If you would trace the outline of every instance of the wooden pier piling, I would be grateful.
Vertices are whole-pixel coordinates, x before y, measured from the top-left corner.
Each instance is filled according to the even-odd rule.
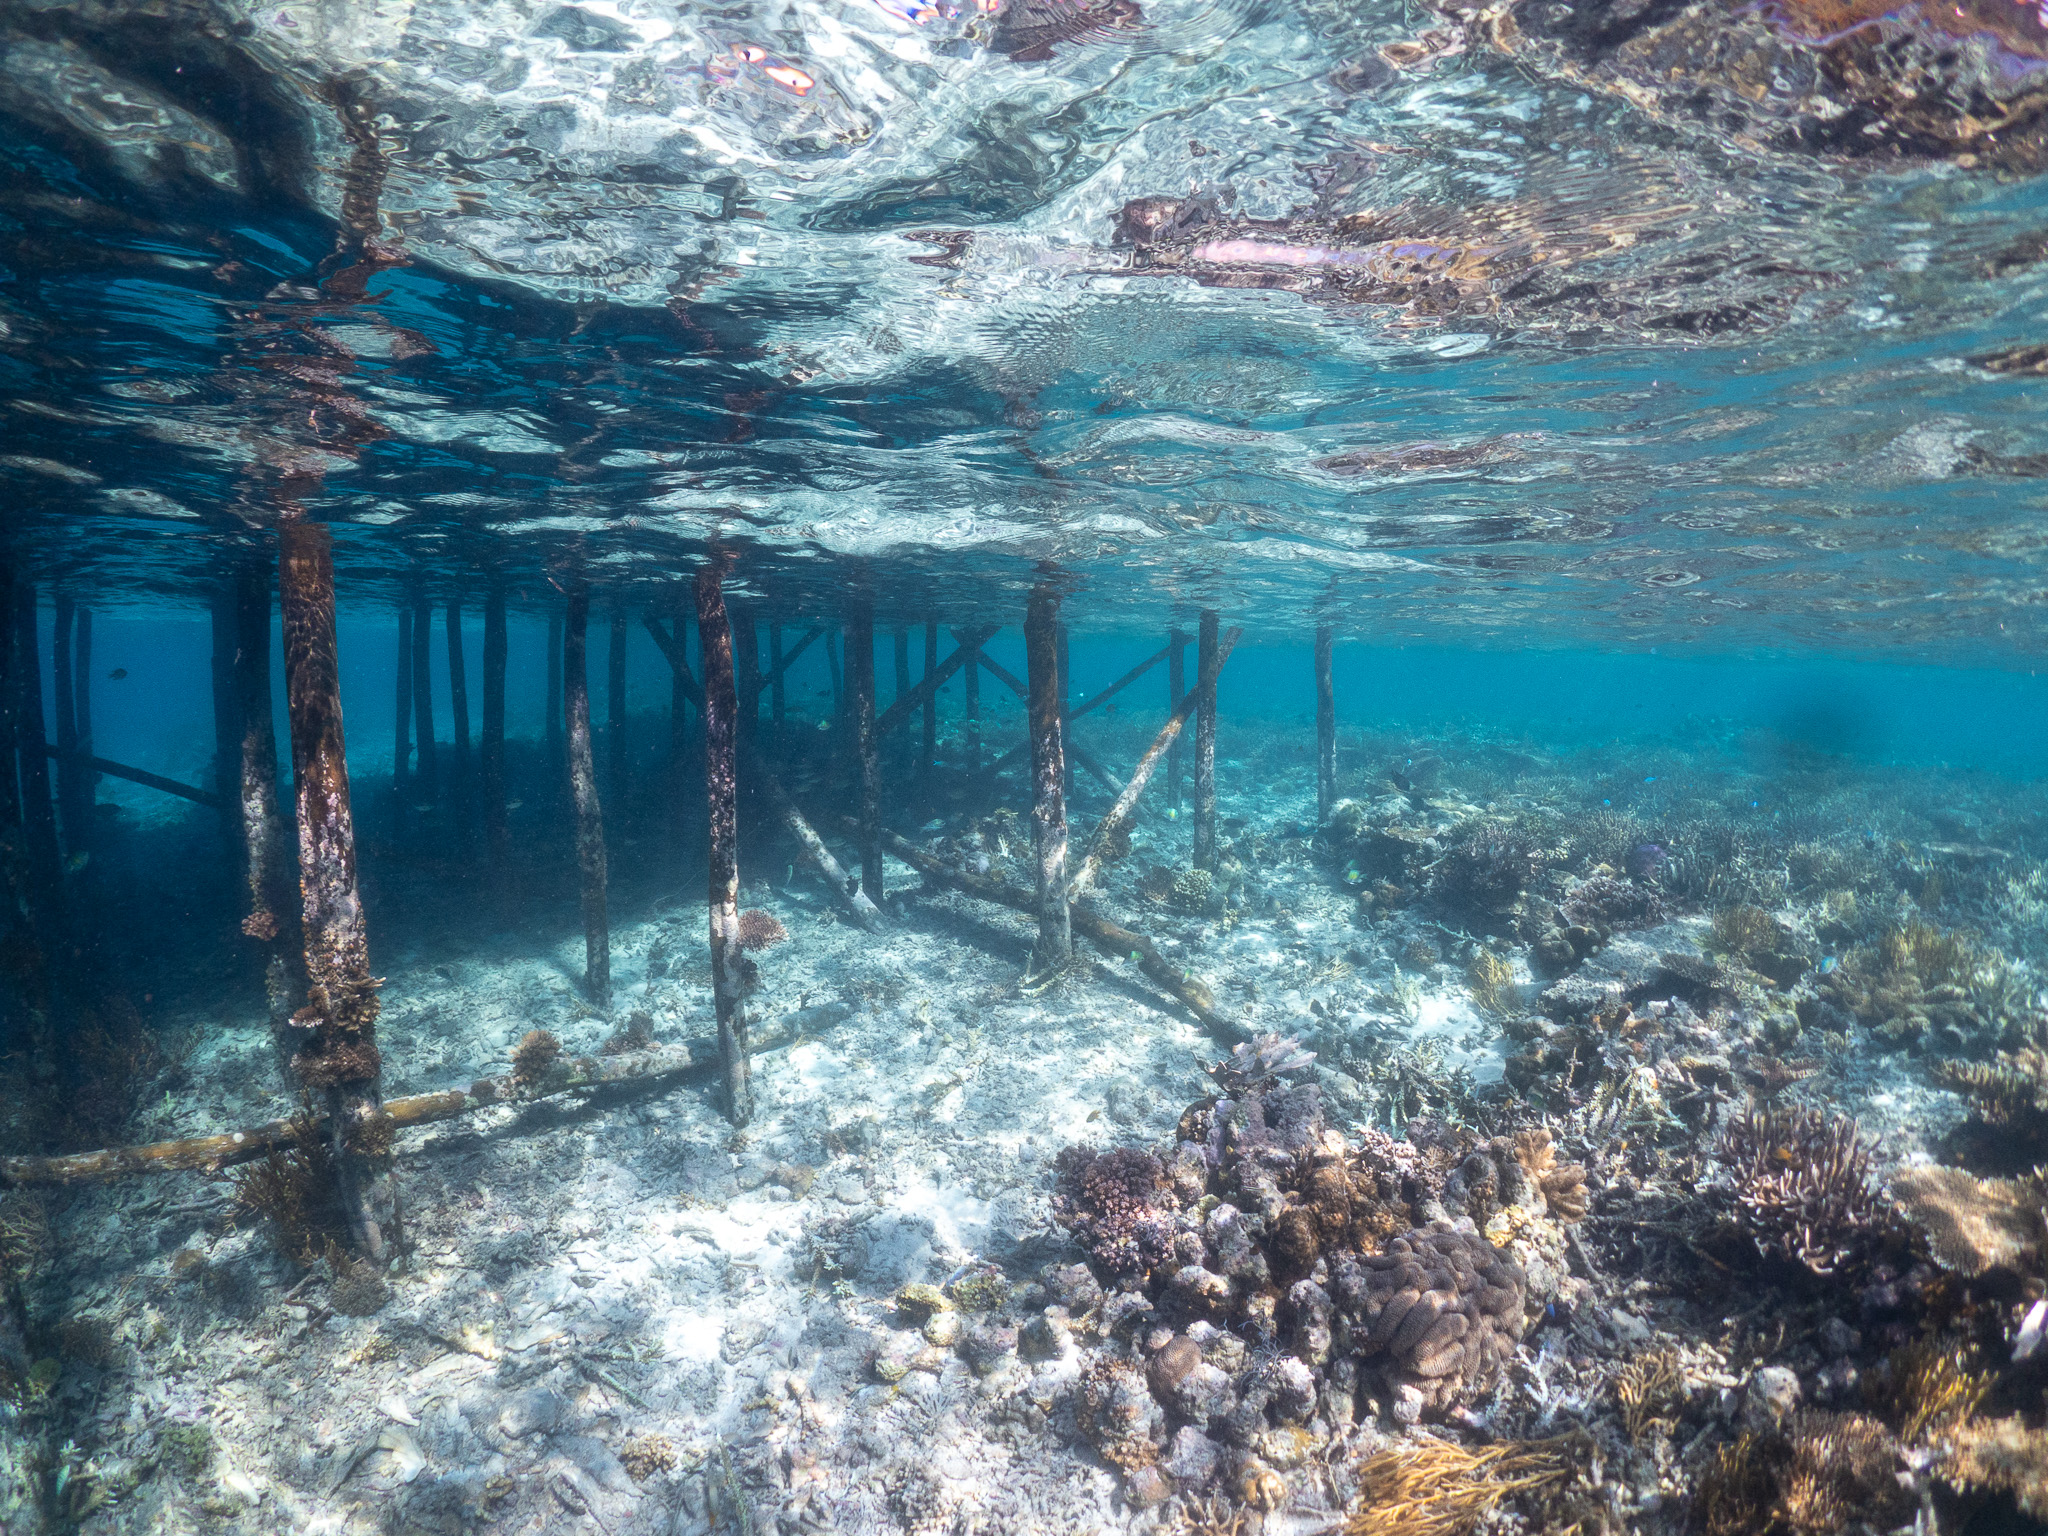
[[[1199,618],[1197,650],[1197,698],[1195,714],[1194,817],[1191,864],[1195,869],[1213,870],[1216,858],[1216,808],[1215,761],[1216,703],[1214,677],[1217,669],[1218,615],[1212,610],[1204,610]],[[1201,684],[1200,678],[1212,679],[1206,687]]]
[[[709,856],[708,921],[714,1005],[728,1119],[736,1126],[745,1126],[753,1113],[745,993],[745,966],[738,933],[737,770],[741,708],[735,680],[734,635],[723,595],[724,559],[713,557],[697,575],[695,589],[701,651]],[[748,700],[758,697],[750,686]]]
[[[592,1006],[605,1014],[612,1008],[607,903],[607,866],[602,814],[596,783],[590,719],[587,665],[588,592],[579,585],[568,596],[562,667],[568,773],[581,881],[581,902],[586,944],[585,990]]]
[[[1072,956],[1071,923],[1067,893],[1068,830],[1065,807],[1065,764],[1057,591],[1050,581],[1041,581],[1029,598],[1025,625],[1029,722],[1034,793],[1032,827],[1039,931],[1032,958],[1032,971],[1042,975],[1066,965]]]

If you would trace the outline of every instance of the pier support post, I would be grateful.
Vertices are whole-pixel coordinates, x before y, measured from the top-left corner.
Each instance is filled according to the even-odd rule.
[[[963,738],[968,770],[971,775],[979,775],[982,763],[982,749],[980,719],[980,646],[975,645],[963,671]]]
[[[782,626],[772,621],[769,626],[770,655],[771,721],[779,737],[784,725],[786,704],[784,671],[785,667]]]
[[[861,886],[870,901],[879,904],[884,896],[883,862],[880,841],[881,813],[881,778],[875,730],[875,677],[872,597],[863,585],[854,595],[846,631],[846,684],[851,707],[850,737],[858,761]]]
[[[610,800],[615,821],[623,821],[629,775],[629,755],[626,680],[628,617],[622,600],[612,607],[607,658],[607,708],[608,742],[607,760]]]
[[[1327,820],[1335,803],[1335,711],[1332,669],[1334,629],[1329,625],[1321,625],[1316,629],[1314,659],[1316,696],[1317,752],[1317,800],[1319,824]]]
[[[61,921],[62,898],[61,863],[46,750],[47,731],[43,706],[37,599],[33,580],[21,582],[16,590],[14,614],[16,657],[16,727],[20,744],[20,782],[26,850],[36,907],[47,923]],[[54,935],[46,930],[41,935],[46,947]]]
[[[438,797],[437,752],[434,730],[431,677],[432,604],[422,591],[414,602],[413,697],[417,746],[415,786],[430,802]]]
[[[1034,792],[1032,831],[1037,878],[1038,936],[1033,953],[1033,971],[1042,975],[1067,964],[1072,954],[1071,926],[1067,890],[1068,831],[1064,800],[1065,760],[1060,685],[1058,626],[1059,597],[1051,582],[1041,581],[1029,597],[1025,627],[1029,722]]]
[[[708,900],[710,953],[716,1021],[728,1119],[736,1126],[746,1125],[753,1113],[744,994],[745,978],[738,929],[737,776],[739,705],[735,683],[733,632],[721,589],[725,560],[714,556],[696,576],[695,591],[701,649],[709,855]]]
[[[486,843],[492,867],[503,869],[510,851],[505,766],[505,715],[508,648],[505,596],[502,586],[494,582],[486,595],[484,611],[482,716],[481,720],[480,775]]]
[[[58,595],[54,600],[53,657],[53,688],[57,758],[57,795],[64,852],[73,859],[90,850],[92,812],[91,769],[82,752],[76,709],[78,673],[73,646],[74,628],[80,610],[69,595]]]
[[[287,1021],[295,989],[281,936],[288,930],[284,832],[277,795],[278,763],[272,701],[270,574],[266,564],[250,560],[237,569],[235,588],[237,642],[234,659],[234,680],[240,730],[239,812],[249,912],[240,925],[244,934],[259,944],[273,1026],[281,1052],[289,1059]]]
[[[393,787],[397,802],[396,823],[402,827],[410,797],[412,655],[414,643],[412,609],[402,605],[397,612],[397,654],[395,670],[395,705]]]
[[[77,608],[74,656],[76,728],[81,756],[87,759],[83,774],[83,792],[87,807],[91,808],[96,797],[99,774],[91,765],[94,742],[92,711],[93,647],[93,618],[91,608],[82,605]]]
[[[1170,713],[1179,713],[1185,694],[1184,653],[1188,638],[1182,630],[1170,629],[1168,639],[1169,705]],[[1177,733],[1169,750],[1167,796],[1168,806],[1177,811],[1181,803],[1183,746]]]
[[[929,775],[936,761],[936,732],[937,690],[928,691],[923,705],[922,730],[918,768],[921,777]],[[924,628],[924,663],[921,678],[930,679],[938,667],[938,623],[936,618],[928,618]]]
[[[1215,675],[1218,638],[1218,617],[1212,609],[1201,613],[1198,629],[1196,728],[1194,775],[1194,814],[1192,867],[1212,871],[1216,857],[1216,798],[1214,757],[1216,721]],[[1205,688],[1198,679],[1205,677],[1213,679]]]
[[[330,532],[300,516],[289,517],[279,528],[280,581],[291,744],[295,775],[304,947],[309,1003],[291,1019],[305,1037],[293,1065],[309,1089],[324,1098],[342,1208],[360,1253],[379,1265],[387,1263],[402,1237],[397,1190],[381,1108],[381,1059],[375,1040],[378,982],[370,973],[365,916],[357,887],[355,849],[340,699]]]
[[[759,698],[761,681],[759,663],[759,636],[755,612],[749,604],[733,604],[729,617],[737,707],[736,719],[737,741],[742,751],[750,751],[755,745],[758,732]]]
[[[581,877],[581,901],[586,943],[586,991],[591,1005],[607,1015],[612,1007],[606,890],[607,866],[601,808],[595,780],[588,691],[587,662],[588,591],[579,584],[568,597],[562,666],[569,787],[575,818],[576,844]]]
[[[455,750],[455,762],[450,778],[451,797],[465,803],[469,797],[471,777],[470,721],[466,675],[466,661],[463,645],[462,611],[460,599],[452,594],[446,604],[445,617],[451,709]]]

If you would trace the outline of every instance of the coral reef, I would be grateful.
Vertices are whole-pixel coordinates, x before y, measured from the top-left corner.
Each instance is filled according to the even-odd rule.
[[[1715,1155],[1728,1170],[1738,1220],[1762,1254],[1796,1264],[1819,1276],[1870,1257],[1893,1235],[1889,1208],[1870,1178],[1870,1155],[1853,1120],[1804,1109],[1751,1106],[1731,1120]]]
[[[2024,1514],[2038,1521],[2048,1519],[2048,1430],[2033,1427],[2015,1418],[1966,1423],[1946,1437],[1937,1465],[1941,1476],[1962,1491],[2009,1495]]]
[[[1567,925],[1585,930],[1601,943],[1614,932],[1653,927],[1666,920],[1665,903],[1656,887],[1639,878],[1618,878],[1610,874],[1596,874],[1574,884],[1559,906]],[[1661,857],[1655,865],[1647,866],[1652,874],[1663,865]]]
[[[233,1210],[240,1216],[262,1222],[277,1252],[299,1266],[311,1266],[347,1239],[346,1217],[340,1205],[334,1159],[309,1106],[295,1122],[293,1140],[231,1174]]]
[[[655,1044],[651,1016],[643,1009],[635,1009],[629,1015],[625,1023],[601,1044],[600,1054],[609,1056],[620,1055],[647,1049]]]

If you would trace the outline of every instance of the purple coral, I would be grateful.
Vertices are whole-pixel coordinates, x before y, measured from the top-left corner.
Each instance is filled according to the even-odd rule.
[[[1149,1153],[1124,1147],[1100,1154],[1084,1147],[1068,1147],[1056,1159],[1057,1187],[1052,1203],[1056,1218],[1071,1230],[1100,1270],[1117,1282],[1142,1284],[1156,1271],[1170,1266],[1176,1201],[1160,1161]]]

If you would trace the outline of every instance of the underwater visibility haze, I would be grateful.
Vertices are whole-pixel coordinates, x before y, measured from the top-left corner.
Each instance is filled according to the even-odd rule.
[[[1990,1536],[2048,1521],[2048,522],[2048,7],[2000,0],[315,0],[0,0],[0,1536],[539,1532],[632,1536],[1470,1536]]]

